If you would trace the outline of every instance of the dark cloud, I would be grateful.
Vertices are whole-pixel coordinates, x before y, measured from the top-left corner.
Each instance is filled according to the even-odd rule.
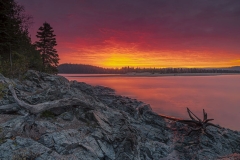
[[[131,44],[142,50],[179,50],[208,51],[213,52],[224,51],[239,54],[240,48],[240,0],[147,0],[120,0],[116,1],[110,0],[24,0],[18,0],[19,3],[25,6],[26,11],[34,17],[34,24],[31,30],[31,34],[34,35],[41,24],[45,21],[49,22],[53,26],[58,37],[59,42],[78,43],[79,46],[106,46],[110,43]]]

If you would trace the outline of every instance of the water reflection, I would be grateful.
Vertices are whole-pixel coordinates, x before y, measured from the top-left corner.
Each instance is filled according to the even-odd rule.
[[[150,104],[154,111],[158,113],[181,118],[188,118],[186,107],[188,107],[202,119],[202,109],[204,108],[208,114],[209,118],[214,118],[213,123],[219,124],[222,126],[237,130],[240,130],[240,126],[238,122],[240,121],[240,115],[239,117],[240,109],[240,75],[205,76],[179,76],[157,77],[122,77],[118,76],[108,77],[99,77],[95,75],[94,77],[80,77],[75,74],[73,78],[72,75],[62,75],[71,80],[75,80],[93,85],[101,85],[116,89],[116,93],[122,95],[137,99]]]

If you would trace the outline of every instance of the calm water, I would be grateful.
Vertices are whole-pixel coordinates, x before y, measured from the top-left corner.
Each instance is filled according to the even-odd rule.
[[[117,94],[126,96],[140,100],[151,105],[154,111],[158,113],[181,118],[188,118],[186,107],[189,107],[201,119],[203,107],[208,114],[208,118],[212,118],[214,119],[213,123],[222,125],[221,126],[240,131],[240,75],[203,76],[177,76],[155,77],[132,77],[110,76],[107,77],[95,75],[90,76],[81,74],[76,75],[70,74],[61,74],[70,80],[76,80],[80,82],[85,82],[92,85],[100,85],[109,87],[115,89]]]

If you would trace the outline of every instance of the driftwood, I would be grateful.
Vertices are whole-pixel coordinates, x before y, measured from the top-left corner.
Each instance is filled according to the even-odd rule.
[[[174,117],[164,115],[160,114],[157,114],[160,116],[164,118],[169,119],[175,121],[177,121],[182,120],[182,119]]]
[[[188,114],[191,119],[192,120],[178,120],[178,122],[184,123],[189,125],[191,130],[190,131],[187,135],[190,135],[191,132],[196,131],[202,131],[207,134],[208,134],[206,130],[206,127],[211,126],[213,126],[221,129],[221,127],[214,124],[208,122],[213,120],[215,119],[209,119],[207,118],[207,114],[203,108],[203,120],[202,120],[196,116],[193,112],[192,113],[188,107],[187,110]]]
[[[66,98],[58,100],[50,101],[51,102],[46,102],[34,105],[29,104],[21,100],[19,100],[14,89],[12,85],[9,85],[9,90],[11,91],[12,95],[13,96],[16,103],[21,107],[27,110],[32,114],[37,114],[42,112],[46,110],[52,109],[53,108],[69,106],[79,105],[88,106],[92,106],[92,104],[87,100],[83,98]],[[5,108],[10,109],[10,107],[14,107],[16,105],[11,105],[13,106],[1,106],[0,109],[4,109]]]

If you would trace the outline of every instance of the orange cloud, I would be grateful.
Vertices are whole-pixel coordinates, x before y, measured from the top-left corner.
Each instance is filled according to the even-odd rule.
[[[223,67],[234,66],[239,65],[239,61],[240,57],[236,54],[232,54],[221,52],[217,54],[207,51],[203,52],[183,50],[184,51],[165,51],[161,50],[145,51],[146,50],[141,51],[137,46],[140,44],[134,44],[119,43],[112,41],[105,41],[106,45],[104,47],[96,46],[82,46],[78,47],[74,45],[69,47],[72,51],[62,54],[60,62],[63,63],[78,63],[89,64],[104,67],[113,68],[126,66],[137,67],[160,67],[158,68],[167,67]]]

